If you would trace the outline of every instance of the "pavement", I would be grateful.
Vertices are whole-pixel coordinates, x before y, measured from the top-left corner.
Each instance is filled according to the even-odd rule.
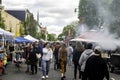
[[[42,75],[42,71],[39,69],[38,68],[38,73],[34,75],[30,75],[29,73],[25,73],[26,67],[26,65],[24,64],[21,65],[21,67],[20,71],[18,70],[17,69],[14,64],[15,63],[9,63],[9,64],[6,69],[6,73],[8,74],[0,76],[0,80],[43,80],[41,79]],[[50,68],[49,77],[47,80],[60,80],[60,71],[58,70],[54,70],[53,65],[53,63],[52,63]],[[74,69],[73,65],[71,66],[67,66],[66,79],[67,80],[73,80]],[[110,73],[110,77],[116,80],[120,80],[120,72],[116,72],[114,73]],[[76,79],[79,80],[81,79]]]

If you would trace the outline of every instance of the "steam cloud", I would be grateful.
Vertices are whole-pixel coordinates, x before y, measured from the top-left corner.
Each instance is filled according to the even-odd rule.
[[[91,3],[94,3],[97,9],[98,15],[99,16],[101,20],[99,21],[102,22],[103,20],[103,23],[101,27],[101,28],[100,30],[98,25],[98,29],[94,28],[96,29],[93,28],[94,31],[95,29],[98,33],[95,35],[94,35],[91,37],[89,38],[93,40],[100,45],[103,49],[108,50],[114,50],[119,46],[120,48],[120,40],[115,38],[117,37],[116,36],[118,35],[110,33],[109,30],[109,25],[114,21],[114,17],[110,11],[109,10],[110,5],[108,5],[113,2],[112,1],[112,0],[111,1],[109,4],[104,4],[105,2],[105,0],[91,0]],[[76,36],[80,35],[86,32],[87,30],[88,32],[88,28],[85,24],[81,24],[75,29],[77,29],[77,33]]]

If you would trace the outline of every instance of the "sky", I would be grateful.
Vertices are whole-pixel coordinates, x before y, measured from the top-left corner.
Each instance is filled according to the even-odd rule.
[[[74,21],[78,20],[77,17],[78,13],[75,13],[74,10],[76,8],[78,8],[79,0],[3,0],[2,3],[5,7],[5,9],[29,9],[31,13],[35,14],[34,15],[34,17],[37,21],[37,12],[39,12],[39,23],[42,23],[42,26],[46,26],[47,28],[48,33],[53,33],[57,35],[59,35],[62,31],[65,25],[66,26],[68,24],[69,24]]]

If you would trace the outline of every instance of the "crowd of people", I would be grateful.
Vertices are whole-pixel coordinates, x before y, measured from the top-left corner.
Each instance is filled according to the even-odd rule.
[[[0,65],[0,69],[2,74],[5,74],[5,70],[7,63],[7,61],[12,61],[16,64],[17,63],[16,67],[20,67],[21,62],[25,62],[27,66],[26,71],[24,72],[29,73],[32,75],[37,74],[38,70],[36,69],[41,68],[42,72],[42,79],[50,78],[49,77],[50,66],[51,62],[54,62],[54,70],[58,70],[61,71],[61,80],[63,80],[67,77],[65,74],[67,70],[66,67],[67,65],[70,66],[74,65],[74,71],[73,80],[77,80],[77,73],[79,70],[79,76],[78,78],[82,80],[103,80],[105,76],[107,80],[109,80],[109,73],[108,69],[107,64],[103,58],[101,56],[101,49],[99,46],[93,47],[91,43],[88,43],[86,47],[80,42],[77,43],[75,48],[73,48],[71,44],[67,45],[63,42],[56,42],[52,43],[48,42],[44,43],[41,41],[38,42],[22,44],[21,43],[15,44],[9,43],[8,47],[3,48],[2,44],[0,44]]]

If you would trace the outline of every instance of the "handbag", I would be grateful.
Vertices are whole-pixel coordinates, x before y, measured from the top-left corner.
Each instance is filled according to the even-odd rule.
[[[36,52],[36,57],[39,59],[41,56],[40,52],[38,55]]]

